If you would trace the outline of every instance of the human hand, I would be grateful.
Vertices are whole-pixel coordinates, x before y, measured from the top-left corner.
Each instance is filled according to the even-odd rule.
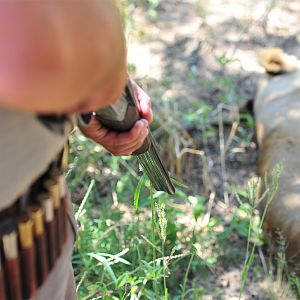
[[[141,119],[136,122],[130,131],[126,132],[119,133],[112,131],[101,125],[94,115],[87,126],[79,126],[82,132],[88,137],[92,139],[96,142],[100,144],[107,150],[114,155],[119,156],[123,156],[130,155],[142,146],[146,137],[148,136],[149,132],[148,128],[148,124],[152,122],[153,118],[151,107],[151,99],[135,82],[131,80],[132,85],[137,97],[138,103],[138,108],[142,117]]]

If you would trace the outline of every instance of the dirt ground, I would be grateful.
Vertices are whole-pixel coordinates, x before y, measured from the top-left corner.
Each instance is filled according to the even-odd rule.
[[[163,94],[182,107],[182,110],[187,109],[190,104],[187,100],[193,99],[217,106],[220,101],[220,92],[216,83],[207,87],[207,82],[214,82],[217,75],[229,78],[241,95],[239,103],[235,103],[239,109],[244,109],[245,104],[254,99],[259,80],[264,75],[264,71],[257,61],[257,53],[264,47],[280,47],[289,53],[300,57],[300,0],[287,1],[279,0],[268,1],[208,0],[162,0],[158,6],[156,19],[152,20],[142,11],[135,9],[132,16],[137,26],[143,30],[144,39],[129,39],[128,53],[130,62],[136,66],[135,76],[147,82],[169,80]],[[222,141],[224,146],[231,137],[232,121],[228,127],[225,122],[224,128],[219,128],[219,135],[213,143],[205,144],[197,132],[197,128],[186,128],[187,132],[192,138],[195,147],[201,154],[193,156],[188,172],[183,172],[182,177],[195,191],[203,194],[213,190],[217,196],[212,208],[215,213],[222,213],[222,208],[219,204],[233,201],[233,197],[227,189],[233,184],[244,187],[250,178],[256,176],[256,166],[258,154],[254,132],[247,134],[249,140],[246,144],[243,139],[238,137],[237,130],[226,150],[222,152]],[[220,297],[207,295],[204,299],[238,299],[242,265],[225,266],[217,271],[214,285],[220,287]],[[251,273],[243,299],[277,299],[265,296],[267,285],[258,274]],[[224,55],[232,61],[223,65],[217,62],[216,58]],[[232,116],[234,109],[224,107],[224,115]],[[153,99],[155,110],[159,112],[160,99]],[[204,182],[202,176],[204,166],[208,182]],[[203,150],[205,154],[205,167],[203,161],[203,154]],[[242,243],[236,247],[245,247]],[[151,83],[148,92],[151,94]],[[219,125],[216,117],[215,124]]]

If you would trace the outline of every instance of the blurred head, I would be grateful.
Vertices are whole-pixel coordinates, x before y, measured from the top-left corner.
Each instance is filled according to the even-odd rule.
[[[120,16],[112,0],[90,1],[67,1],[5,1],[0,3],[0,106],[42,113],[84,112],[96,109],[117,101],[121,94],[127,78],[126,47]]]
[[[77,112],[88,112],[99,109],[107,105],[117,102],[121,95],[126,83],[127,77],[126,45],[119,16],[112,4],[114,2],[110,0],[107,2],[103,0],[102,4],[107,12],[105,14],[103,10],[103,27],[101,41],[102,39],[101,52],[101,62],[98,71],[99,80],[96,82],[94,90],[85,97],[82,100],[74,109]]]

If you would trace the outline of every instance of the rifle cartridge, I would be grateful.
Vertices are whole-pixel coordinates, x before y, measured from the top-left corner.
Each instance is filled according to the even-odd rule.
[[[65,172],[68,166],[68,158],[69,148],[69,144],[70,143],[66,142],[61,159],[61,171],[64,172]]]
[[[29,299],[35,292],[37,288],[36,277],[35,248],[33,242],[33,221],[27,216],[22,216],[19,220],[18,227],[20,246],[21,272],[22,276],[23,294],[24,299]]]
[[[62,222],[61,226],[62,226],[61,230],[62,234],[62,243],[64,244],[65,240],[66,242],[67,234],[67,197],[68,193],[67,189],[66,182],[64,174],[61,174],[58,178],[59,183],[59,187],[61,200],[61,206],[60,211]]]
[[[57,256],[59,256],[61,252],[63,244],[63,218],[61,210],[61,202],[60,189],[58,177],[54,178],[56,179],[51,179],[46,182],[46,185],[48,189],[50,196],[51,197],[53,201],[54,211],[54,220],[56,237],[57,241],[56,240],[57,250]]]
[[[22,291],[21,272],[20,268],[18,248],[17,243],[18,243],[17,238],[17,233],[14,226],[11,224],[6,228],[6,232],[3,234],[2,239],[4,255],[5,262],[4,263],[5,267],[5,271],[7,283],[7,293],[8,299],[22,299]]]
[[[35,205],[30,208],[31,213],[31,217],[33,221],[33,227],[35,247],[36,259],[37,286],[39,286],[46,280],[49,270],[47,253],[46,235],[44,225],[44,216],[41,206]]]
[[[44,195],[39,197],[40,199],[43,198],[41,201],[41,205],[42,205],[45,218],[45,228],[47,240],[48,250],[48,255],[49,268],[51,268],[54,266],[57,256],[58,256],[57,251],[57,242],[55,226],[54,221],[55,221],[54,216],[54,211],[53,202],[49,195],[45,194]]]

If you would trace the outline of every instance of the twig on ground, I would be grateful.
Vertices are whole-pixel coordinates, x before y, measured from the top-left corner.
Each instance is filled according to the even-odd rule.
[[[180,177],[182,174],[182,159],[184,155],[188,153],[191,154],[195,155],[200,156],[203,164],[203,174],[202,176],[205,193],[206,194],[208,194],[213,188],[212,182],[210,178],[206,156],[204,151],[189,148],[185,148],[180,151],[180,152],[177,158],[176,163],[177,175]]]

